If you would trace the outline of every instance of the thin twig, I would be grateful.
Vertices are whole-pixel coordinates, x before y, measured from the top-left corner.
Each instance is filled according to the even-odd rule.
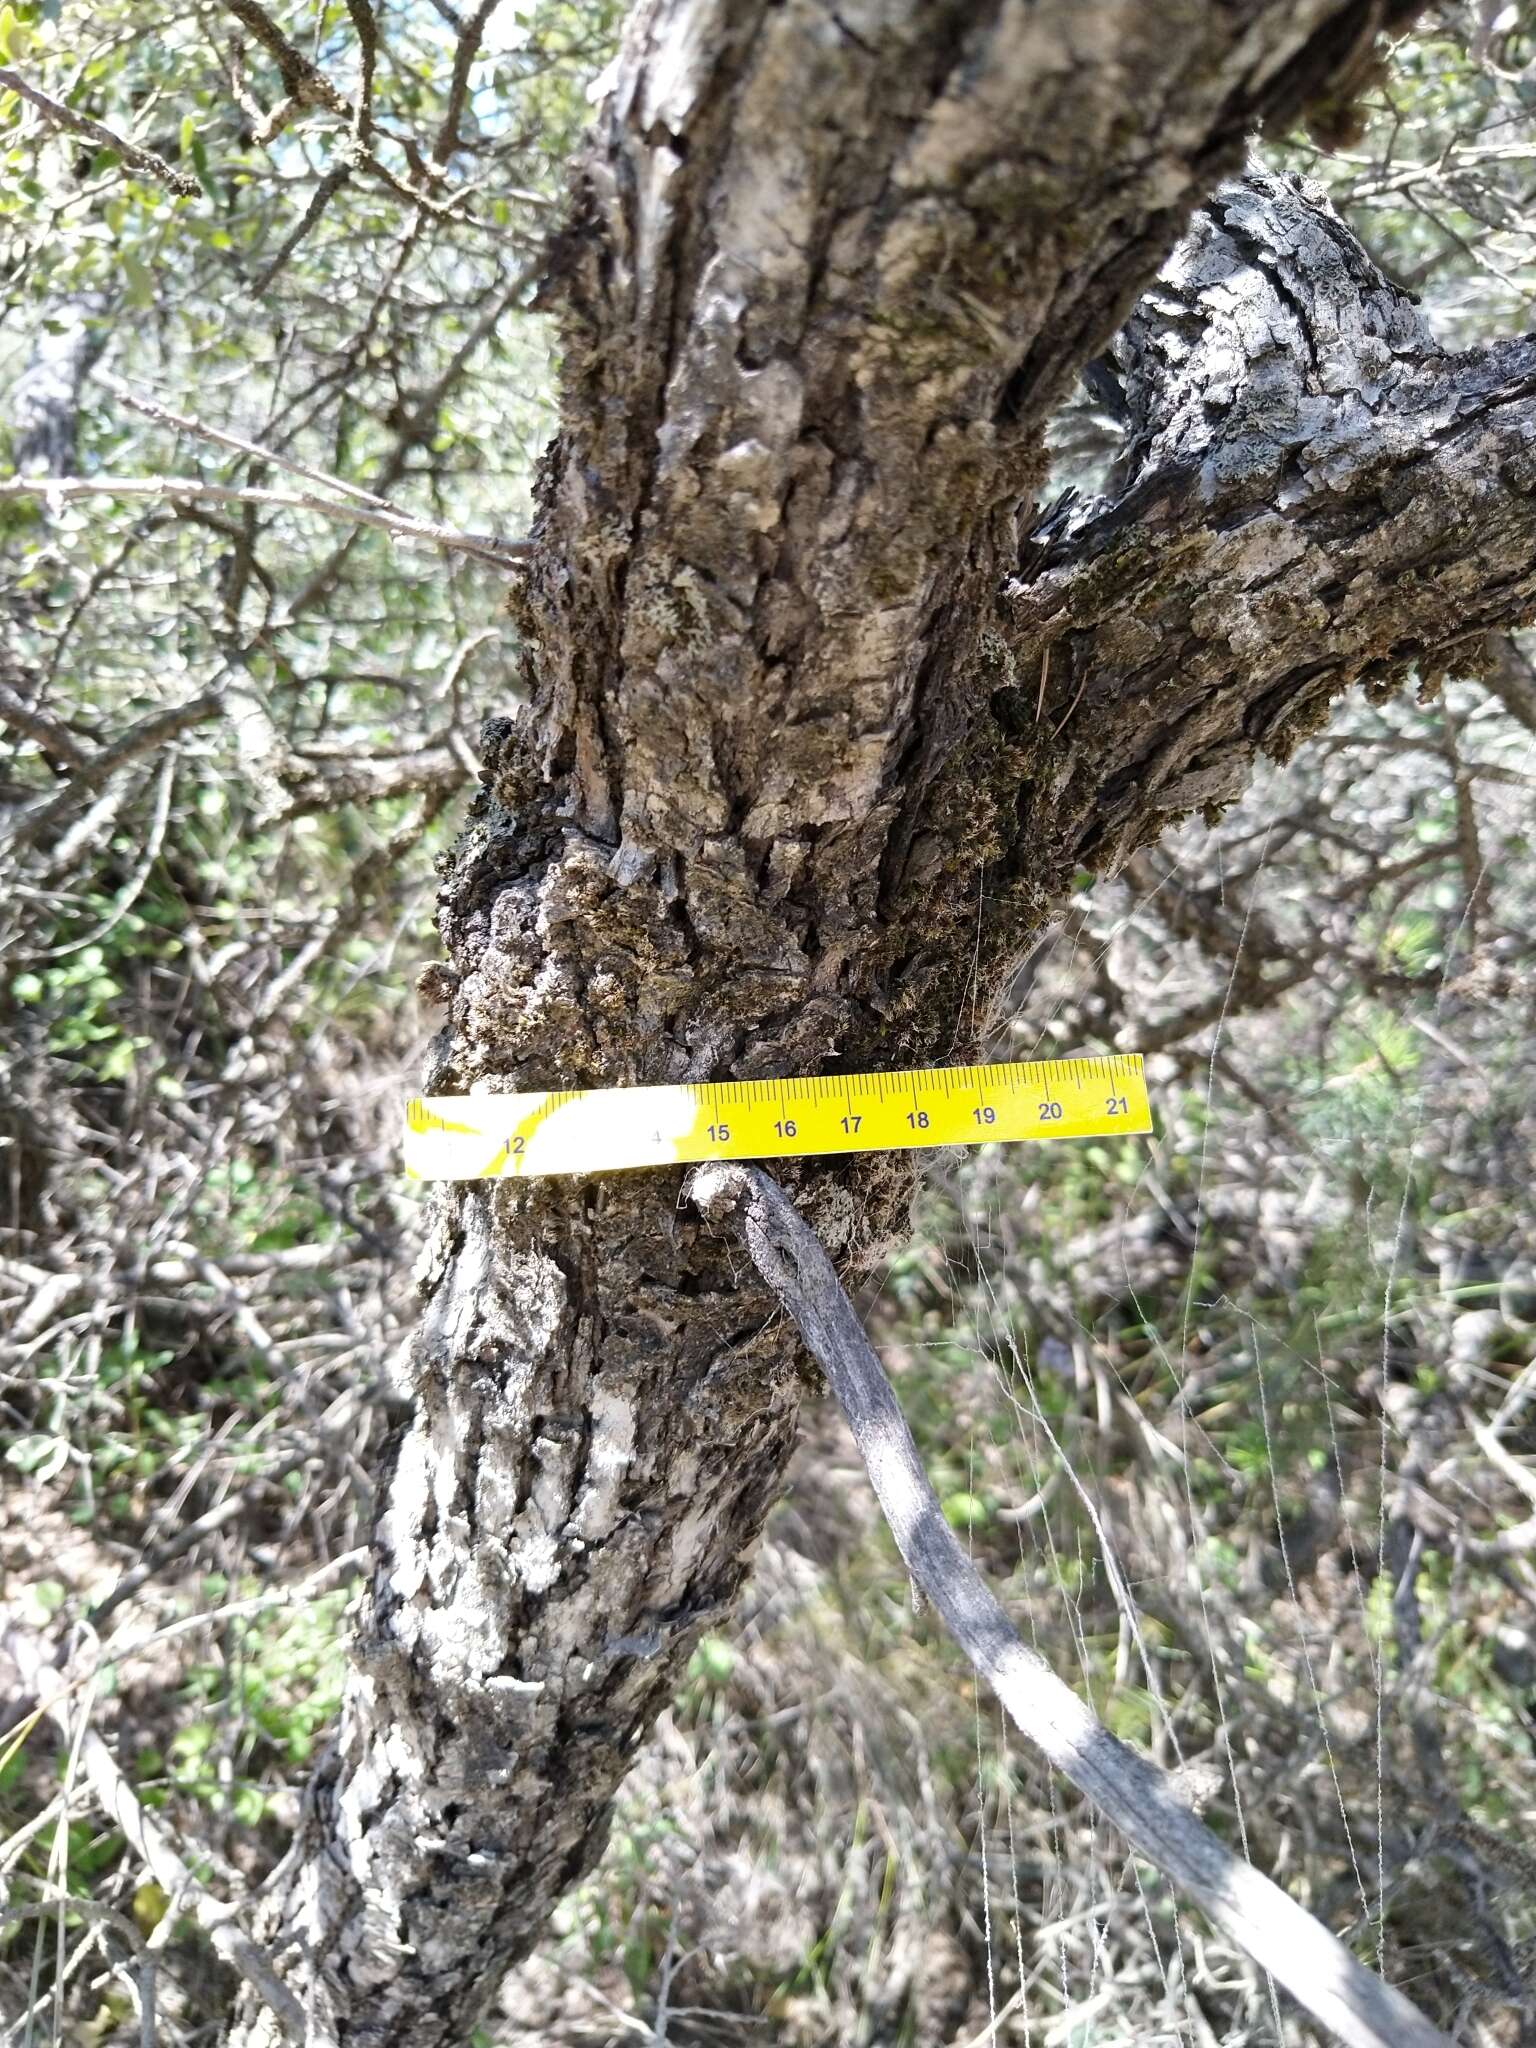
[[[1412,2003],[1359,1962],[1338,1939],[1261,1872],[1234,1855],[1176,1796],[1165,1773],[1112,1735],[1043,1658],[1023,1644],[943,1515],[891,1387],[823,1247],[776,1184],[756,1168],[710,1163],[692,1176],[691,1196],[708,1218],[737,1227],[758,1270],[795,1322],[842,1407],[883,1511],[909,1570],[974,1666],[1027,1738],[1150,1860],[1349,2048],[1450,2048],[1450,2042]]]
[[[0,502],[9,499],[41,500],[51,504],[92,496],[184,502],[206,501],[308,511],[333,520],[370,525],[397,538],[465,554],[503,568],[517,567],[533,550],[532,543],[463,533],[356,500],[341,502],[311,493],[283,492],[259,487],[226,485],[195,478],[102,476],[98,477],[11,478],[0,483]]]
[[[176,169],[155,152],[135,144],[105,125],[38,90],[9,67],[0,67],[0,87],[16,92],[53,123],[115,152],[129,167],[157,178],[180,197],[195,197],[200,188],[195,178]]]
[[[122,1666],[150,1650],[186,1636],[217,1627],[230,1620],[302,1604],[317,1594],[326,1579],[354,1577],[364,1566],[370,1553],[360,1546],[331,1558],[312,1570],[303,1580],[239,1599],[159,1625],[144,1634],[100,1647],[92,1660],[71,1669],[67,1677],[53,1664],[48,1665],[55,1677],[54,1699],[57,1704],[93,1686],[104,1672]],[[4,1748],[0,1748],[0,1769],[9,1763],[49,1708],[40,1689],[29,1683],[23,1699],[38,1702],[27,1718],[7,1731]],[[11,1653],[14,1635],[0,1630],[0,1647]],[[41,1639],[28,1635],[27,1639],[39,1647]],[[234,1909],[222,1908],[225,1917]]]
[[[195,418],[175,412],[157,400],[135,393],[112,376],[97,372],[97,380],[116,400],[157,424],[233,450],[261,462],[302,477],[331,491],[391,514],[393,510],[387,501],[369,490],[259,444],[226,429],[213,427]]]
[[[344,163],[329,170],[319,181],[306,208],[269,262],[252,282],[250,290],[252,298],[261,299],[283,271],[296,250],[322,217],[332,198],[348,181],[354,167],[351,163]]]
[[[148,1553],[124,1574],[88,1614],[88,1625],[98,1633],[110,1615],[148,1581],[207,1536],[216,1533],[250,1511],[257,1499],[303,1466],[315,1455],[312,1444],[292,1452],[215,1506],[183,1525],[174,1535]]]
[[[83,936],[33,954],[34,959],[53,960],[65,957],[100,943],[126,916],[143,891],[160,855],[169,821],[177,758],[174,749],[162,753],[156,781],[156,792],[146,841],[133,871],[118,893],[105,917]]]
[[[62,790],[5,819],[5,832],[13,847],[29,843],[40,833],[73,810],[80,796],[99,787],[130,759],[168,743],[184,731],[220,715],[224,709],[224,695],[212,689],[194,698],[147,715],[74,766]]]
[[[144,1808],[100,1735],[86,1726],[79,1741],[79,1758],[98,1803],[165,1891],[182,1902],[207,1935],[214,1948],[246,1980],[266,2004],[289,2039],[302,2043],[306,2034],[303,2008],[277,1977],[267,1956],[230,1918],[230,1911],[201,1886],[159,1822]],[[4,1645],[47,1717],[55,1721],[66,1741],[72,1740],[71,1689],[37,1640],[22,1630],[10,1630]]]
[[[480,0],[480,4],[460,29],[457,37],[452,75],[442,120],[433,151],[434,161],[440,166],[446,164],[459,146],[459,125],[467,93],[469,74],[482,39],[484,29],[500,0]]]

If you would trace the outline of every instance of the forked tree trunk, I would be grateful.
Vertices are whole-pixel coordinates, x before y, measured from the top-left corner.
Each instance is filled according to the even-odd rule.
[[[1525,345],[1445,359],[1335,221],[1275,179],[1225,190],[1118,344],[1135,434],[1121,493],[1071,526],[1020,540],[1048,415],[1255,126],[1347,81],[1399,0],[846,0],[649,0],[630,25],[555,255],[549,296],[564,321],[563,427],[543,469],[538,551],[519,594],[530,708],[489,730],[486,785],[443,887],[442,932],[459,978],[429,1084],[435,1091],[736,1078],[938,1060],[970,1052],[989,994],[1085,865],[1109,872],[1175,814],[1231,796],[1257,748],[1284,748],[1358,675],[1383,682],[1531,609],[1532,467]],[[262,1929],[321,2041],[454,2045],[602,1844],[612,1796],[702,1628],[730,1610],[794,1440],[800,1372],[786,1325],[664,1172],[447,1190],[434,1208],[410,1416],[381,1479],[374,1574],[343,1717]],[[908,1163],[876,1158],[793,1169],[798,1204],[833,1250],[856,1259],[890,1231],[909,1194]]]

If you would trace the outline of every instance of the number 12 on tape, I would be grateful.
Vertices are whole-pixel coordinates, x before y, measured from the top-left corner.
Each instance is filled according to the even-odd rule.
[[[752,1159],[1151,1132],[1153,1128],[1141,1056],[1122,1054],[1048,1061],[816,1077],[535,1093],[413,1098],[406,1106],[405,1163],[408,1173],[425,1181],[599,1172],[719,1159]]]

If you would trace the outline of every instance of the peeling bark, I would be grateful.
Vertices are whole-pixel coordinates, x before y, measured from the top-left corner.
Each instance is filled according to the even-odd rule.
[[[1356,676],[1387,682],[1530,609],[1525,345],[1448,358],[1329,216],[1281,180],[1225,188],[1117,345],[1135,436],[1113,497],[1019,538],[1048,416],[1070,376],[1106,342],[1254,124],[1345,78],[1402,5],[1282,0],[921,0],[650,0],[633,21],[583,164],[547,294],[565,329],[563,429],[543,468],[537,547],[518,594],[530,708],[487,729],[486,790],[445,876],[441,926],[458,978],[428,1084],[435,1092],[755,1076],[942,1059],[964,1052],[987,999],[1085,864],[1110,870],[1176,813],[1223,802],[1258,749],[1284,750]],[[320,2041],[454,2043],[602,1844],[611,1797],[703,1626],[729,1610],[794,1441],[799,1365],[767,1293],[679,1206],[680,1172],[447,1190],[436,1205],[406,1422],[381,1480],[375,1568],[346,1707],[263,1928]],[[842,1257],[863,1256],[901,1217],[908,1161],[807,1163],[794,1181],[801,1210]]]

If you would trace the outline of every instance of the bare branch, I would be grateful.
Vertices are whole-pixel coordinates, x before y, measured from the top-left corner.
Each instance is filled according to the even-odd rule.
[[[360,52],[360,86],[354,114],[354,132],[356,147],[360,150],[366,149],[373,128],[372,99],[379,47],[378,32],[369,0],[347,0],[348,10],[358,37]]]
[[[1490,659],[1482,678],[1486,687],[1503,705],[1506,711],[1529,730],[1536,732],[1536,672],[1516,641],[1508,635],[1491,637],[1488,650]]]
[[[132,872],[115,897],[107,915],[81,937],[31,955],[34,959],[51,960],[62,958],[98,944],[122,921],[144,890],[161,852],[169,820],[177,760],[176,752],[168,750],[162,754],[156,781],[156,792],[146,840]]]
[[[484,29],[500,0],[480,0],[480,4],[459,30],[455,51],[453,72],[445,109],[433,153],[437,165],[446,164],[459,146],[459,125],[467,93],[469,73],[478,50]]]
[[[287,801],[278,816],[287,818],[347,803],[365,804],[417,791],[449,793],[472,780],[458,754],[447,744],[392,756],[353,756],[342,762],[300,755],[289,757],[278,771],[287,791]]]
[[[77,765],[63,789],[7,821],[7,832],[13,844],[26,844],[73,809],[81,793],[100,787],[119,767],[139,754],[161,746],[188,729],[219,715],[225,707],[222,693],[210,691],[185,702],[147,715]]]
[[[333,197],[349,180],[353,166],[348,163],[329,170],[317,185],[306,208],[270,261],[252,282],[251,290],[253,297],[260,298],[282,272],[295,251],[320,220]]]
[[[80,740],[67,726],[44,711],[28,703],[7,683],[0,679],[0,723],[24,734],[35,741],[51,755],[72,768],[82,765],[89,755]]]
[[[247,28],[277,65],[285,93],[301,106],[322,107],[349,120],[353,118],[353,108],[323,71],[294,46],[256,0],[224,0],[225,9]]]
[[[411,450],[426,439],[444,397],[462,374],[466,365],[536,274],[531,268],[518,274],[499,292],[457,348],[430,387],[418,397],[400,431],[394,449],[381,467],[382,482],[392,486],[404,472]],[[311,608],[331,588],[357,536],[349,533],[288,603],[283,623],[287,624]],[[533,549],[530,543],[512,542],[503,544],[505,551],[531,555]]]
[[[81,113],[38,89],[9,67],[0,67],[0,88],[10,89],[36,108],[54,124],[115,152],[126,164],[159,180],[180,197],[195,197],[200,189],[195,178],[173,167],[157,153],[133,143],[104,124]]]
[[[93,496],[185,502],[207,501],[313,512],[326,518],[372,526],[397,538],[471,556],[505,569],[517,567],[532,551],[531,543],[463,533],[358,500],[342,503],[310,493],[291,493],[250,486],[227,485],[196,478],[103,476],[86,478],[13,478],[0,482],[0,500],[27,499],[56,504]]]
[[[347,120],[352,131],[347,163],[331,170],[321,182],[302,217],[255,285],[258,292],[270,283],[321,216],[330,199],[354,169],[369,172],[404,201],[442,218],[466,218],[460,196],[434,197],[426,185],[442,175],[428,170],[415,143],[405,145],[413,170],[428,181],[419,186],[403,182],[369,146],[373,131],[371,100],[379,50],[378,28],[366,0],[347,0],[348,11],[359,36],[361,83],[357,102],[347,99],[320,68],[303,55],[255,0],[224,0],[225,7],[251,31],[278,66],[286,97],[271,113],[257,119],[256,140],[265,145],[281,131],[297,108],[318,107]],[[471,23],[460,28],[449,114],[455,130],[463,99],[460,72],[465,86],[483,22],[498,0],[488,0]],[[236,94],[249,113],[260,114],[240,79],[237,53],[231,53]],[[449,132],[446,120],[438,142],[440,164],[452,149],[442,150]]]
[[[1449,2048],[1449,2041],[1404,1996],[1361,1964],[1337,1938],[1265,1876],[1230,1851],[1176,1796],[1165,1773],[1113,1736],[1045,1660],[1021,1641],[944,1517],[892,1388],[824,1249],[778,1186],[758,1168],[712,1163],[695,1171],[690,1184],[694,1201],[712,1221],[729,1221],[739,1230],[756,1267],[794,1321],[839,1400],[902,1558],[962,1649],[1023,1733],[1129,1840],[1349,2048]]]
[[[97,1801],[160,1885],[194,1917],[218,1952],[260,1996],[290,2040],[301,2042],[307,2038],[303,2011],[297,1999],[281,1984],[264,1952],[231,1920],[230,1911],[203,1888],[158,1821],[144,1809],[101,1736],[87,1727],[80,1739],[79,1756]],[[55,1722],[67,1742],[75,1738],[70,1711],[71,1688],[35,1638],[16,1628],[5,1633],[5,1648],[17,1666],[24,1682],[40,1701],[40,1712]]]
[[[141,1557],[140,1561],[124,1572],[115,1584],[89,1612],[88,1625],[98,1633],[118,1606],[135,1595],[142,1586],[202,1540],[249,1513],[256,1501],[294,1472],[299,1470],[315,1455],[308,1445],[287,1455],[202,1514],[188,1521],[171,1537]]]
[[[233,450],[321,485],[326,490],[342,494],[385,512],[393,512],[387,501],[362,487],[315,468],[224,429],[212,427],[192,417],[175,412],[153,399],[134,393],[110,375],[98,374],[98,381],[121,403],[156,423]]]

